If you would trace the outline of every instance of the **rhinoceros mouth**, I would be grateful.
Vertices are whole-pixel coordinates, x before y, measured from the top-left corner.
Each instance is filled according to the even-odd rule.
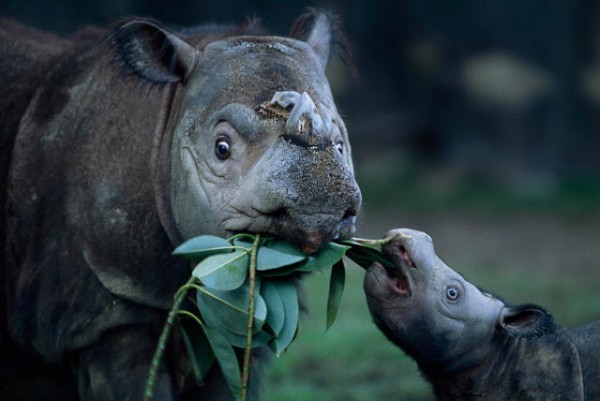
[[[394,260],[395,267],[391,268],[384,268],[381,264],[374,262],[368,269],[366,280],[367,286],[366,285],[367,292],[374,296],[389,299],[390,295],[395,298],[411,298],[413,294],[413,289],[415,286],[418,268],[410,257],[405,247],[401,245],[398,247],[394,247],[390,254],[390,248],[383,251]]]
[[[274,230],[273,234],[281,237],[294,243],[301,248],[304,253],[310,255],[319,252],[329,241],[345,238],[349,238],[355,231],[356,213],[351,210],[346,211],[342,216],[331,214],[311,214],[306,216],[302,215],[296,216],[281,209],[269,214]]]
[[[374,285],[378,287],[377,292],[385,292],[389,296],[391,291],[392,295],[403,298],[408,298],[412,296],[413,292],[412,290],[413,286],[411,280],[407,271],[402,267],[394,269],[387,269],[375,261],[369,268],[368,273],[374,280],[373,281]]]
[[[300,248],[304,254],[310,255],[318,253],[329,241],[351,237],[355,230],[356,214],[353,210],[346,211],[342,216],[331,214],[313,214],[306,216],[302,215],[296,216],[283,207],[267,213],[254,209],[251,215],[247,214],[229,219],[226,225],[226,230],[230,233],[248,232],[274,236],[291,242]]]
[[[414,286],[414,280],[413,273],[416,272],[417,267],[410,257],[404,245],[400,245],[397,250],[396,263],[396,269],[386,269],[386,273],[388,276],[393,289],[399,295],[405,297],[411,297],[413,292],[412,289]]]
[[[388,272],[389,281],[393,290],[401,297],[408,297],[412,296],[412,289],[409,281],[406,275],[402,273],[395,272],[393,274]]]

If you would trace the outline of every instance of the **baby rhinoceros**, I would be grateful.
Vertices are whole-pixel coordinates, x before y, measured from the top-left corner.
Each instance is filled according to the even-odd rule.
[[[600,400],[600,355],[597,350],[600,337],[600,321],[570,330],[556,326],[552,317],[546,310],[531,304],[512,307],[490,294],[479,289],[449,267],[435,254],[431,238],[426,233],[405,229],[391,230],[388,235],[402,234],[384,247],[384,251],[394,262],[396,269],[387,269],[376,263],[372,264],[365,278],[364,286],[370,311],[376,324],[388,338],[415,360],[425,377],[432,385],[438,400],[513,400],[543,401],[560,400]]]

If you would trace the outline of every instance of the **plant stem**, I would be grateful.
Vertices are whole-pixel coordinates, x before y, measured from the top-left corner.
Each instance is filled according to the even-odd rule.
[[[143,399],[145,401],[152,401],[154,396],[154,391],[157,376],[162,359],[173,324],[179,312],[182,303],[186,297],[187,291],[196,280],[196,278],[192,276],[182,288],[187,287],[186,290],[177,292],[171,309],[170,310],[159,339],[159,341],[152,359]]]
[[[246,338],[246,344],[243,362],[242,377],[242,383],[240,399],[242,401],[246,401],[247,389],[248,385],[251,353],[253,328],[254,312],[254,305],[255,301],[254,297],[256,274],[256,269],[257,253],[260,241],[260,235],[256,234],[250,256],[249,275],[249,285],[248,320]]]
[[[227,241],[228,241],[233,244],[233,241],[238,238],[244,238],[254,239],[255,237],[255,235],[246,233],[238,233],[228,238]]]
[[[363,245],[374,246],[382,246],[387,244],[391,242],[395,239],[399,237],[404,238],[412,238],[409,235],[401,233],[397,233],[397,234],[382,238],[377,240],[358,238],[354,237],[350,239],[352,240]]]

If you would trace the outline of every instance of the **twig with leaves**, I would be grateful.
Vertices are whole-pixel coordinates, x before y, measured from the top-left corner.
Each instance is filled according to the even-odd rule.
[[[373,240],[356,238],[330,243],[318,254],[310,256],[304,255],[297,247],[283,240],[252,234],[237,234],[227,240],[219,237],[207,235],[193,238],[180,245],[174,253],[197,263],[188,282],[178,290],[164,326],[152,361],[143,401],[153,401],[156,379],[172,328],[178,324],[190,360],[196,381],[201,382],[212,365],[217,362],[234,397],[240,401],[246,401],[250,371],[251,349],[266,345],[278,356],[292,343],[298,327],[299,310],[297,290],[291,278],[298,272],[312,272],[331,267],[326,330],[332,325],[335,320],[344,289],[345,275],[344,255],[365,269],[375,261],[392,270],[396,266],[381,252],[380,247],[396,237]],[[244,349],[241,371],[234,348]],[[190,291],[195,291],[195,297],[189,298]]]

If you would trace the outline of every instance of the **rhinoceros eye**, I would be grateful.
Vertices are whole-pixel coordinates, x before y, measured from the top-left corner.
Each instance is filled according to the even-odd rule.
[[[446,292],[446,296],[448,300],[453,301],[457,300],[458,299],[460,295],[460,291],[459,290],[456,286],[451,285],[447,287]]]
[[[215,153],[218,159],[221,160],[226,160],[231,154],[231,146],[229,140],[226,138],[218,138],[215,144]]]
[[[338,152],[342,155],[343,155],[344,151],[344,143],[343,141],[339,141],[335,143],[335,147]]]

